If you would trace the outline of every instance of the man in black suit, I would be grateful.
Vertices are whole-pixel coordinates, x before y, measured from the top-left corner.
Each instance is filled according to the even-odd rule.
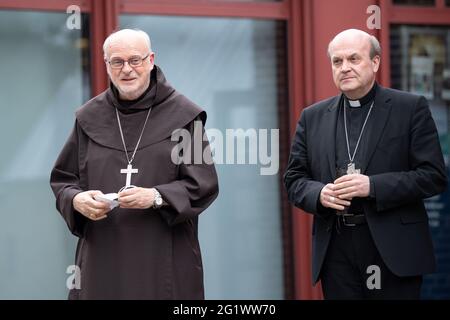
[[[445,189],[447,182],[444,163],[436,128],[425,98],[404,92],[381,87],[375,81],[380,62],[380,45],[376,38],[360,30],[350,29],[340,33],[329,43],[328,52],[331,62],[334,82],[342,94],[317,103],[303,110],[293,141],[288,167],[284,177],[289,199],[294,205],[314,215],[313,232],[313,282],[321,281],[325,299],[419,299],[423,274],[435,272],[435,258],[423,199],[440,193]]]

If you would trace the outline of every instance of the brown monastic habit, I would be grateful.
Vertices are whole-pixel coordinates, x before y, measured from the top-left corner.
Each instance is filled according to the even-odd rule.
[[[206,121],[206,113],[185,97],[172,88],[156,65],[152,73],[152,87],[133,104],[124,106],[118,99],[113,86],[88,102],[77,111],[75,125],[52,170],[50,183],[56,198],[56,206],[73,234],[79,238],[76,254],[76,264],[81,270],[81,289],[71,289],[69,299],[204,299],[202,262],[197,234],[198,215],[206,209],[218,195],[218,183],[214,164],[174,164],[170,155],[177,141],[171,141],[172,131],[182,128],[192,131],[194,120]],[[117,122],[115,108],[119,110],[127,151],[133,151],[150,106],[152,110],[133,163],[133,168],[138,168],[139,172],[132,175],[132,185],[148,188],[156,187],[168,205],[158,209],[151,208],[146,210],[114,208],[106,218],[98,221],[91,221],[73,209],[72,199],[77,193],[89,190],[101,190],[104,194],[116,192],[125,185],[125,174],[119,172],[128,166]],[[209,148],[208,142],[203,141],[203,148]]]

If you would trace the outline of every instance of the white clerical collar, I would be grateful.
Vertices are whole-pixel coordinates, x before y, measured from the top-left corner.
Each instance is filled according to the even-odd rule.
[[[375,82],[373,86],[369,92],[364,96],[358,99],[349,99],[346,95],[345,97],[348,102],[349,107],[354,108],[358,108],[367,105],[375,99],[376,91],[377,87],[377,83]]]
[[[347,99],[348,102],[350,107],[354,108],[358,107],[362,107],[361,106],[360,100],[353,100]]]

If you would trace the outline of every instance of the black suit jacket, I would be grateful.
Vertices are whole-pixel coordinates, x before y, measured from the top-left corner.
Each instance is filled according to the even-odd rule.
[[[375,198],[365,198],[363,204],[369,228],[377,248],[388,268],[397,276],[411,276],[433,272],[435,268],[435,258],[429,230],[427,214],[422,200],[440,193],[445,189],[447,182],[445,167],[435,124],[432,118],[426,99],[420,96],[379,86],[375,98],[375,103],[364,133],[369,135],[369,143],[359,146],[364,157],[361,173],[369,176],[375,190]],[[335,211],[320,206],[319,195],[324,185],[335,181],[335,139],[338,107],[343,96],[342,94],[314,104],[303,110],[293,142],[287,170],[284,177],[289,199],[294,205],[314,215],[313,231],[313,283],[320,279],[320,272],[327,250],[335,217]]]

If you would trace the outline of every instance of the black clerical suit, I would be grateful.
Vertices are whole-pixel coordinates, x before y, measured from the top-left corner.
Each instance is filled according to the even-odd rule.
[[[312,262],[314,284],[321,278],[325,298],[416,298],[420,289],[421,275],[433,272],[435,268],[435,260],[426,211],[422,200],[440,193],[445,189],[447,181],[444,162],[435,125],[425,98],[408,93],[375,85],[363,102],[358,115],[353,114],[346,97],[342,94],[317,103],[303,110],[293,142],[288,165],[284,178],[290,201],[296,206],[314,215]],[[354,160],[361,173],[370,177],[370,195],[366,198],[354,198],[346,213],[363,215],[363,222],[349,226],[344,225],[336,211],[322,206],[319,199],[322,188],[342,174],[342,170],[349,161],[343,122],[343,108],[347,108],[347,126],[351,156],[355,148],[356,142],[372,101],[373,105]],[[371,264],[381,268],[381,290],[370,290],[366,287],[367,269]],[[339,262],[344,267],[344,271],[339,269]]]

